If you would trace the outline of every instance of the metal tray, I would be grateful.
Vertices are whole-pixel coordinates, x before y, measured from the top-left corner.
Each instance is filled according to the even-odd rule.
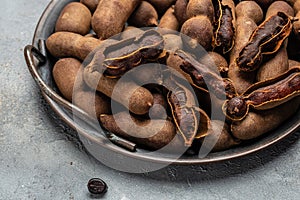
[[[24,50],[25,57],[30,73],[40,88],[44,97],[52,108],[61,118],[65,122],[72,128],[78,131],[79,139],[90,154],[103,163],[118,170],[137,173],[149,170],[161,168],[171,163],[179,165],[195,165],[213,163],[230,160],[236,158],[243,157],[259,151],[276,143],[298,130],[300,126],[300,109],[296,114],[277,129],[255,141],[244,146],[241,146],[220,152],[210,153],[204,158],[200,158],[196,156],[183,156],[177,159],[174,158],[168,154],[154,153],[139,149],[134,152],[127,150],[110,142],[107,138],[104,133],[101,134],[88,124],[84,126],[76,120],[74,120],[72,110],[84,117],[86,116],[84,112],[74,106],[59,95],[52,79],[52,69],[55,59],[48,54],[45,48],[44,42],[54,30],[56,20],[64,6],[73,0],[52,0],[47,7],[42,15],[36,28],[32,43],[32,45],[27,45]]]

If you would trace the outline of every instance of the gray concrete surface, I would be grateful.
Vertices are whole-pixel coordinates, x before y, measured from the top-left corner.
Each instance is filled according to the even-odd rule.
[[[75,137],[76,133],[61,123],[57,117],[42,98],[38,88],[28,72],[23,55],[24,46],[31,43],[34,29],[42,12],[50,0],[20,0],[16,1],[2,0],[0,8],[0,23],[1,31],[0,44],[1,48],[0,61],[0,160],[0,199],[6,200],[13,199],[90,199],[86,186],[88,179],[95,177],[100,177],[107,182],[109,189],[103,199],[119,200],[148,199],[231,199],[299,199],[300,193],[300,151],[299,132],[263,153],[224,164],[203,166],[192,168],[192,172],[186,173],[186,168],[175,166],[168,167],[157,172],[139,175],[120,172],[106,167],[86,153],[77,142]],[[215,169],[219,169],[219,173],[214,173]]]

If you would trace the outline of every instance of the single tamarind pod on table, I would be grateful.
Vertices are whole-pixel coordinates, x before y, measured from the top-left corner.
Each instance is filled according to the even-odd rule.
[[[56,22],[55,28],[55,32],[62,31],[77,33],[83,35],[84,35],[90,32],[90,25],[92,16],[90,11],[89,10],[84,4],[77,2],[71,2],[64,7],[59,16]]]
[[[137,27],[156,27],[158,24],[158,15],[155,9],[151,4],[146,1],[142,1],[140,5],[137,8],[131,15],[128,19],[128,21],[127,21],[129,25]]]
[[[91,23],[93,29],[97,34],[99,38],[103,40],[108,38],[119,33],[123,30],[124,27],[126,22],[135,9],[141,2],[141,0],[101,0],[96,9],[93,15]]]
[[[70,57],[74,57],[79,59],[82,61],[86,58],[88,54],[98,47],[101,43],[102,41],[99,40],[92,37],[85,37],[79,34],[77,34],[69,32],[57,32],[50,35],[50,36],[46,41],[46,46],[49,51],[51,55],[57,58]]]
[[[268,55],[276,53],[281,46],[284,41],[289,35],[292,29],[292,19],[283,12],[279,12],[275,15],[273,15],[266,19],[263,23],[258,26],[252,34],[246,46],[242,49],[239,55],[236,60],[238,66],[240,70],[246,72],[253,71],[259,68],[263,60],[263,55]]]
[[[224,113],[228,118],[232,120],[237,121],[241,120],[246,117],[249,112],[250,107],[257,110],[265,110],[273,108],[282,104],[300,95],[300,67],[295,67],[282,74],[274,78],[270,79],[260,82],[255,83],[250,87],[241,95],[225,101],[222,109]]]
[[[235,13],[236,11],[236,16],[237,18],[242,17],[248,17],[251,19],[258,25],[262,22],[264,18],[264,14],[263,11],[259,5],[254,1],[240,1],[236,6]]]
[[[231,131],[234,137],[243,140],[248,140],[256,138],[268,132],[273,130],[282,124],[286,120],[290,118],[294,113],[296,113],[299,108],[300,102],[300,97],[296,97],[296,98],[281,105],[272,109],[261,111],[249,112],[247,116],[241,121],[236,121],[231,124]]]

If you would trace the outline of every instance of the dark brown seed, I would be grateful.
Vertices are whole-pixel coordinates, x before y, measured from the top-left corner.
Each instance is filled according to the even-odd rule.
[[[89,192],[92,194],[98,195],[106,193],[108,188],[106,183],[102,180],[98,178],[93,178],[91,179],[90,179],[87,185]]]

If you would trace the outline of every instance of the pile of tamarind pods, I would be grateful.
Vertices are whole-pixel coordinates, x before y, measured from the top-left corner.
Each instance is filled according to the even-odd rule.
[[[240,145],[245,141],[255,139],[273,130],[296,113],[300,106],[300,12],[300,0],[277,1],[273,0],[238,1],[232,0],[82,0],[67,4],[61,12],[57,20],[54,33],[50,35],[46,42],[47,49],[57,61],[53,69],[53,77],[60,92],[65,98],[91,115],[95,115],[104,129],[135,143],[142,148],[157,150],[169,144],[174,150],[180,147],[186,147],[196,151],[207,136],[217,139],[212,151],[221,151]],[[111,102],[120,105],[117,113],[112,113]],[[123,79],[131,70],[136,70],[129,79]],[[208,53],[198,56],[199,46]],[[140,71],[139,67],[146,64],[153,65]],[[214,111],[220,111],[220,116],[212,117]],[[148,80],[155,80],[155,83],[142,85]],[[145,31],[144,27],[151,27]],[[122,84],[118,83],[122,79]]]

